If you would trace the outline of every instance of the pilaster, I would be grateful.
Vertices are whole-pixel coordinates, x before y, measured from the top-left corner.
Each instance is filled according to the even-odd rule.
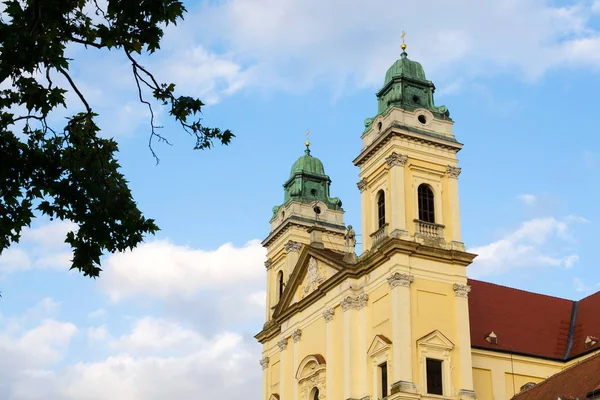
[[[293,359],[292,363],[294,372],[298,368],[299,358],[300,344],[300,340],[303,332],[299,329],[295,329],[292,333],[291,337],[293,341]],[[299,392],[296,387],[293,390],[293,399],[298,400]]]
[[[446,198],[448,200],[450,211],[450,215],[451,223],[449,224],[451,228],[450,235],[451,242],[462,242],[461,236],[460,215],[459,205],[458,182],[458,178],[461,172],[461,168],[448,165],[446,168],[448,191]]]
[[[406,232],[407,230],[405,202],[405,168],[409,156],[393,152],[385,160],[389,168],[389,183],[388,187],[390,188],[390,228],[389,232],[393,232],[397,230],[401,232]]]
[[[285,274],[286,278],[290,276],[298,260],[299,254],[301,247],[301,243],[294,241],[290,240],[283,246],[287,254],[286,259],[286,272]]]
[[[455,294],[455,303],[456,307],[458,332],[457,332],[459,356],[460,376],[461,381],[460,386],[459,398],[462,400],[475,400],[476,398],[473,388],[473,381],[472,360],[470,336],[470,329],[468,309],[468,295],[471,289],[470,285],[454,284],[453,287]]]
[[[334,308],[329,308],[322,313],[326,323],[326,354],[325,356],[327,365],[326,372],[326,399],[333,399],[334,375],[333,377],[334,368],[337,368],[336,361],[334,358],[334,354],[333,349],[334,345],[333,330],[333,320],[335,313]]]
[[[405,392],[412,393],[416,392],[416,388],[413,382],[413,350],[411,325],[411,307],[410,284],[414,281],[414,277],[408,274],[396,272],[391,275],[387,278],[391,293],[391,310],[392,314],[391,318],[392,330],[392,359],[393,363],[392,378],[392,393]]]
[[[366,358],[367,354],[366,325],[366,306],[368,302],[368,295],[363,292],[357,294],[353,294],[345,297],[340,304],[344,314],[344,399],[351,399],[349,398],[361,399],[368,396],[367,373],[367,362]],[[352,376],[353,370],[358,378],[353,384]]]
[[[263,387],[262,389],[263,393],[262,397],[266,400],[267,399],[269,395],[268,384],[268,377],[269,371],[268,367],[270,362],[269,357],[265,357],[259,361],[262,368],[263,374]]]
[[[286,379],[288,378],[286,375],[286,350],[288,342],[288,338],[282,338],[277,344],[280,350],[280,376],[279,391],[280,391],[279,395],[282,400],[286,398]]]
[[[367,180],[364,178],[357,183],[357,188],[359,189],[361,198],[361,225],[362,235],[361,252],[363,252],[371,247],[370,231],[369,226],[369,216],[368,207],[370,206],[368,197],[367,186],[368,185]]]

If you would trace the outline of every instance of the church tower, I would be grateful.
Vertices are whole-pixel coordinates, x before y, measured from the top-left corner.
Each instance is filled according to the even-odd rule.
[[[460,236],[457,153],[463,147],[454,137],[448,108],[434,104],[434,84],[426,79],[422,65],[409,59],[403,44],[401,56],[387,71],[382,89],[377,93],[378,107],[377,116],[366,120],[362,136],[363,148],[353,163],[360,168],[358,187],[361,193],[362,255],[355,255],[353,231],[343,225],[341,201],[329,198],[329,180],[320,161],[312,156],[309,149],[294,165],[285,188],[284,205],[274,208],[270,234],[263,243],[267,248],[267,312],[265,326],[255,337],[263,346],[263,400],[343,400],[476,399],[473,382],[466,268],[476,256],[466,252]]]

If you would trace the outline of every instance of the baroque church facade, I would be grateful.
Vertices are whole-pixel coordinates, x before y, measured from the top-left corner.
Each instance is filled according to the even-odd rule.
[[[461,239],[458,186],[460,171],[456,156],[463,146],[453,134],[453,122],[446,107],[434,105],[434,86],[419,63],[407,58],[404,44],[401,56],[387,71],[382,89],[377,93],[378,113],[365,121],[361,151],[353,163],[360,169],[358,187],[361,194],[362,254],[355,255],[355,230],[344,224],[342,202],[330,194],[330,181],[320,160],[312,155],[307,141],[305,154],[294,163],[284,189],[284,204],[273,208],[270,233],[263,243],[267,250],[267,294],[265,324],[255,338],[262,344],[262,400],[346,400],[455,399],[506,400],[594,353],[600,332],[600,319],[593,311],[600,303],[600,295],[574,302],[468,279],[466,270],[477,255],[468,253]]]

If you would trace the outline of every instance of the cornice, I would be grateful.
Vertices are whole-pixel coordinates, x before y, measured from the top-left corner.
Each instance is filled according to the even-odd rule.
[[[449,150],[453,151],[456,153],[462,149],[463,145],[455,140],[430,132],[422,131],[418,129],[401,124],[395,123],[379,135],[380,136],[360,152],[358,157],[353,160],[354,166],[360,166],[371,158],[377,150],[382,147],[394,137],[406,139],[414,142],[425,143]]]
[[[396,253],[400,253],[467,267],[478,255],[462,251],[442,249],[396,238],[390,238],[382,243],[376,251],[364,253],[360,258],[357,264],[351,265],[346,265],[324,282],[306,297],[295,303],[288,306],[278,305],[273,315],[273,319],[266,324],[262,331],[254,337],[262,343],[277,336],[281,330],[280,324],[298,312],[307,308],[325,296],[332,289],[347,279],[357,279],[367,274],[378,267]],[[320,254],[310,254],[310,246],[306,246],[301,252],[298,262],[299,264],[305,261],[309,254],[319,258],[325,258]],[[301,278],[301,272],[298,268],[289,279],[290,284]],[[280,304],[286,304],[290,295],[285,292]],[[332,263],[339,266],[339,262],[328,259]]]
[[[327,232],[344,237],[346,227],[342,225],[337,225],[321,221],[308,220],[294,215],[289,217],[265,238],[261,243],[263,247],[269,246],[272,242],[283,234],[293,226],[305,229],[307,229],[316,225],[326,228]]]

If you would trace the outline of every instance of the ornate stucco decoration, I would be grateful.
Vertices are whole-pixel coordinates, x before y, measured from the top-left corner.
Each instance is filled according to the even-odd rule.
[[[288,342],[288,338],[282,338],[281,340],[277,342],[278,348],[279,346],[280,351],[284,351],[287,347]]]
[[[267,259],[264,263],[266,270],[269,270],[270,269],[272,265],[272,261],[269,259]]]
[[[367,186],[367,182],[365,178],[362,178],[357,184],[357,186],[359,190],[361,193],[365,190]]]
[[[306,279],[305,283],[303,287],[303,297],[315,290],[324,279],[324,277],[321,273],[319,266],[315,258],[311,256],[309,262]]]
[[[385,160],[387,164],[391,167],[398,166],[405,166],[409,157],[406,155],[399,154],[395,152],[392,152],[390,156],[388,156]]]
[[[300,364],[296,376],[300,392],[300,400],[314,400],[311,396],[314,388],[319,389],[319,400],[324,400],[326,397],[326,365],[321,355],[312,355],[306,357]]]
[[[341,301],[341,305],[343,312],[351,309],[358,310],[366,306],[368,301],[368,296],[365,292],[361,294],[348,296]]]
[[[295,329],[297,330],[294,330],[291,336],[295,344],[297,342],[301,339],[302,333],[303,332],[299,329]]]
[[[330,309],[326,309],[323,313],[323,316],[326,322],[329,322],[333,320],[334,316],[334,309],[332,308],[328,308]]]
[[[301,248],[301,243],[295,241],[289,240],[284,246],[284,248],[287,253],[292,252],[299,252]]]
[[[457,179],[459,176],[461,172],[461,168],[448,165],[446,171],[448,176],[451,178]]]
[[[270,360],[269,357],[264,357],[264,358],[260,360],[260,364],[263,370],[267,368],[269,364]]]
[[[468,297],[469,292],[471,291],[471,287],[467,285],[455,284],[453,285],[453,289],[455,292],[456,296],[461,297]]]
[[[402,286],[403,287],[408,287],[414,280],[414,276],[408,274],[400,273],[396,272],[387,278],[388,284],[389,284],[391,288]]]

